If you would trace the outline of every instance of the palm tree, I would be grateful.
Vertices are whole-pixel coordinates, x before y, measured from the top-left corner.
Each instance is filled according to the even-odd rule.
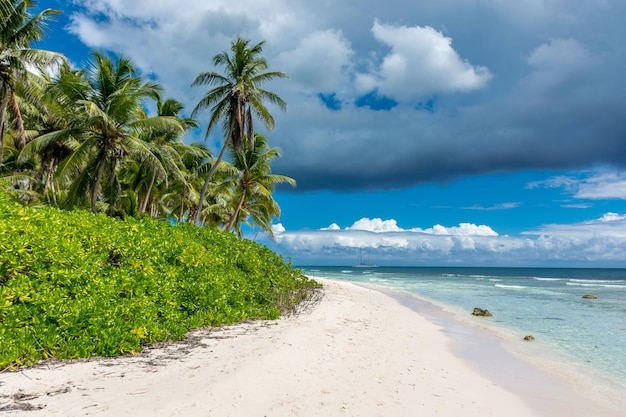
[[[272,195],[275,185],[281,183],[287,183],[295,187],[296,181],[292,178],[282,175],[272,174],[270,164],[273,159],[280,156],[278,148],[268,148],[266,138],[258,133],[253,144],[248,141],[244,143],[241,151],[232,150],[233,166],[239,170],[238,176],[235,180],[235,188],[236,204],[228,222],[224,226],[224,230],[236,229],[241,236],[239,225],[252,215],[255,222],[260,228],[271,232],[271,218],[280,216],[280,211]]]
[[[196,148],[189,148],[182,142],[180,133],[169,130],[154,130],[149,132],[145,140],[150,143],[153,147],[155,155],[166,169],[175,178],[185,184],[185,180],[180,168],[184,168],[181,153],[194,151]],[[157,116],[170,117],[175,118],[180,124],[185,131],[191,128],[199,127],[197,121],[192,118],[181,117],[180,114],[184,107],[179,101],[171,98],[164,101],[159,97],[157,97]],[[155,169],[150,169],[152,164],[145,164],[151,172],[150,177],[145,194],[139,206],[139,212],[142,213],[146,212],[152,190],[154,186],[159,170]],[[167,176],[164,178],[167,183]]]
[[[213,128],[221,121],[225,138],[223,146],[216,162],[207,175],[201,193],[198,207],[194,221],[198,225],[202,211],[202,206],[208,185],[226,150],[230,144],[238,151],[242,149],[245,135],[251,143],[254,139],[253,115],[257,116],[269,131],[274,128],[274,118],[262,102],[267,101],[278,106],[282,111],[286,110],[286,103],[276,94],[260,88],[260,85],[276,78],[288,78],[287,73],[272,71],[266,71],[269,67],[268,63],[261,55],[263,49],[264,41],[250,47],[250,41],[238,38],[231,43],[230,54],[226,51],[219,53],[213,57],[213,65],[226,67],[224,75],[214,72],[205,72],[198,75],[191,86],[209,85],[214,87],[204,95],[192,112],[192,116],[205,109],[211,108],[211,118],[206,133],[207,138]]]
[[[26,0],[7,2],[3,0],[0,10],[0,22],[2,30],[0,32],[0,166],[3,162],[4,138],[7,128],[7,112],[11,112],[14,116],[18,134],[16,140],[16,146],[19,150],[26,145],[26,138],[23,120],[17,98],[16,91],[18,84],[23,83],[27,92],[28,76],[27,65],[40,66],[47,66],[57,61],[66,59],[59,53],[31,48],[31,43],[43,39],[46,22],[55,14],[61,13],[61,11],[52,9],[45,9],[33,17],[27,10],[34,5],[34,1]],[[29,99],[35,97],[30,94]]]
[[[154,168],[165,171],[162,165],[153,153],[153,147],[141,138],[141,133],[146,130],[172,131],[181,134],[185,131],[183,127],[174,117],[160,116],[148,117],[143,106],[143,100],[148,98],[157,99],[160,88],[156,83],[144,81],[136,72],[132,62],[123,56],[115,60],[94,51],[93,60],[87,69],[86,78],[89,86],[85,98],[77,102],[80,106],[79,123],[67,133],[81,136],[81,142],[67,159],[63,161],[59,168],[58,174],[63,178],[74,177],[74,181],[68,202],[70,206],[82,192],[89,190],[91,210],[96,214],[98,200],[103,197],[109,204],[109,211],[113,210],[121,192],[118,174],[119,163],[127,156],[132,155],[135,159],[153,164]],[[103,183],[106,174],[108,181]]]
[[[202,183],[200,179],[208,170],[209,162],[212,156],[208,148],[201,144],[193,143],[178,150],[182,164],[181,171],[184,177],[182,181],[174,177],[167,190],[163,192],[160,199],[164,205],[169,207],[170,214],[176,221],[181,222],[186,221],[186,217],[192,217],[196,208],[199,194],[198,190],[202,187]]]
[[[57,74],[53,77],[45,71],[39,76],[31,75],[33,82],[30,86],[39,99],[25,105],[23,111],[26,122],[27,133],[33,137],[20,152],[17,162],[21,164],[30,161],[39,161],[39,181],[44,187],[38,191],[56,206],[57,202],[58,187],[53,180],[59,163],[70,154],[78,144],[77,138],[69,134],[69,129],[74,122],[77,108],[75,102],[83,97],[88,85],[79,70],[73,70],[66,62],[60,66]],[[68,85],[74,92],[70,98]]]

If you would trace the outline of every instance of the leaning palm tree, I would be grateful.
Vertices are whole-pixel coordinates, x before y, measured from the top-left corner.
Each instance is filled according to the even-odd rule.
[[[0,145],[0,166],[3,162],[4,138],[7,128],[7,113],[10,112],[14,116],[16,128],[18,134],[15,140],[18,150],[26,145],[26,137],[23,120],[17,98],[16,90],[21,82],[24,89],[28,83],[28,73],[27,66],[46,66],[65,59],[60,53],[30,48],[32,43],[43,38],[47,20],[62,11],[51,9],[46,9],[33,16],[27,10],[35,5],[33,0],[10,1],[2,0],[2,8],[0,8]],[[36,99],[31,94],[28,99]]]
[[[269,131],[274,127],[274,118],[262,102],[267,101],[278,106],[282,111],[286,110],[286,102],[274,93],[260,88],[260,85],[276,78],[288,78],[285,72],[267,71],[269,67],[267,62],[261,55],[263,49],[264,41],[252,46],[248,40],[238,38],[231,43],[230,54],[226,51],[219,53],[213,57],[213,65],[218,66],[225,66],[225,71],[224,75],[214,72],[205,72],[198,75],[191,86],[209,85],[214,87],[205,94],[192,112],[192,116],[206,109],[211,107],[211,116],[205,137],[207,138],[214,127],[221,121],[225,139],[217,161],[207,175],[202,190],[194,222],[198,225],[202,211],[202,206],[206,192],[212,176],[217,168],[227,148],[231,145],[238,151],[242,150],[244,136],[251,142],[254,140],[253,115],[259,118]]]
[[[108,205],[109,211],[113,211],[121,192],[121,188],[118,176],[118,168],[124,158],[131,156],[140,161],[151,163],[155,169],[165,170],[154,154],[152,146],[141,138],[141,134],[147,130],[172,131],[180,134],[184,133],[184,127],[173,117],[160,116],[148,117],[144,108],[144,99],[156,99],[160,88],[156,83],[144,81],[128,58],[120,57],[114,60],[110,57],[94,52],[94,58],[87,70],[86,77],[89,86],[85,98],[78,101],[80,111],[78,123],[66,133],[81,137],[81,142],[59,166],[58,175],[62,178],[73,178],[73,183],[67,203],[71,206],[76,197],[86,190],[89,194],[92,213],[97,213],[99,199],[103,199]]]
[[[224,226],[224,230],[236,229],[240,235],[238,226],[249,217],[258,218],[258,226],[268,230],[273,216],[277,217],[280,213],[278,206],[272,196],[276,184],[285,183],[295,186],[297,182],[292,178],[282,175],[272,173],[270,164],[272,160],[280,156],[278,148],[269,148],[265,137],[257,134],[254,143],[247,142],[243,144],[242,151],[232,151],[233,166],[237,168],[239,172],[235,180],[235,188],[236,204],[228,221]]]

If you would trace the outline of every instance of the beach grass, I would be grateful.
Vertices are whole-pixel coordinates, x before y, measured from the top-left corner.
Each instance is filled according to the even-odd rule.
[[[154,342],[181,339],[191,329],[203,326],[218,326],[253,319],[275,319],[292,311],[309,298],[319,285],[265,246],[210,228],[200,228],[187,224],[174,225],[148,218],[119,220],[81,210],[63,211],[47,207],[31,208],[13,202],[9,196],[0,193],[0,369],[29,365],[48,358],[62,359],[131,354]]]

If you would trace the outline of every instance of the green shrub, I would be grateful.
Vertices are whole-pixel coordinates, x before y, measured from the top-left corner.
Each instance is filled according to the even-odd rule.
[[[28,208],[12,202],[8,196],[0,193],[0,368],[28,365],[52,357],[59,359],[117,355],[138,352],[145,344],[183,338],[189,329],[201,326],[216,326],[252,319],[274,319],[292,310],[319,286],[266,247],[247,240],[240,241],[233,234],[186,224],[172,225],[166,222],[131,218],[122,221],[84,211],[67,212],[49,208]]]

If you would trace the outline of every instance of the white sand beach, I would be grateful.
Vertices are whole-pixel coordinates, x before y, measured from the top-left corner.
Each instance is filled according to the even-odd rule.
[[[67,363],[51,362],[15,372],[0,372],[0,408],[6,416],[127,416],[142,417],[169,416],[204,417],[343,416],[544,417],[618,417],[624,414],[578,395],[567,383],[539,371],[527,372],[532,367],[520,361],[513,370],[502,364],[481,371],[481,360],[459,356],[451,333],[385,293],[345,282],[321,280],[325,287],[323,300],[297,315],[276,321],[247,323],[216,330],[201,330],[192,333],[187,341],[152,348],[133,357],[97,359]],[[517,390],[512,382],[519,371],[523,382],[533,387]]]

